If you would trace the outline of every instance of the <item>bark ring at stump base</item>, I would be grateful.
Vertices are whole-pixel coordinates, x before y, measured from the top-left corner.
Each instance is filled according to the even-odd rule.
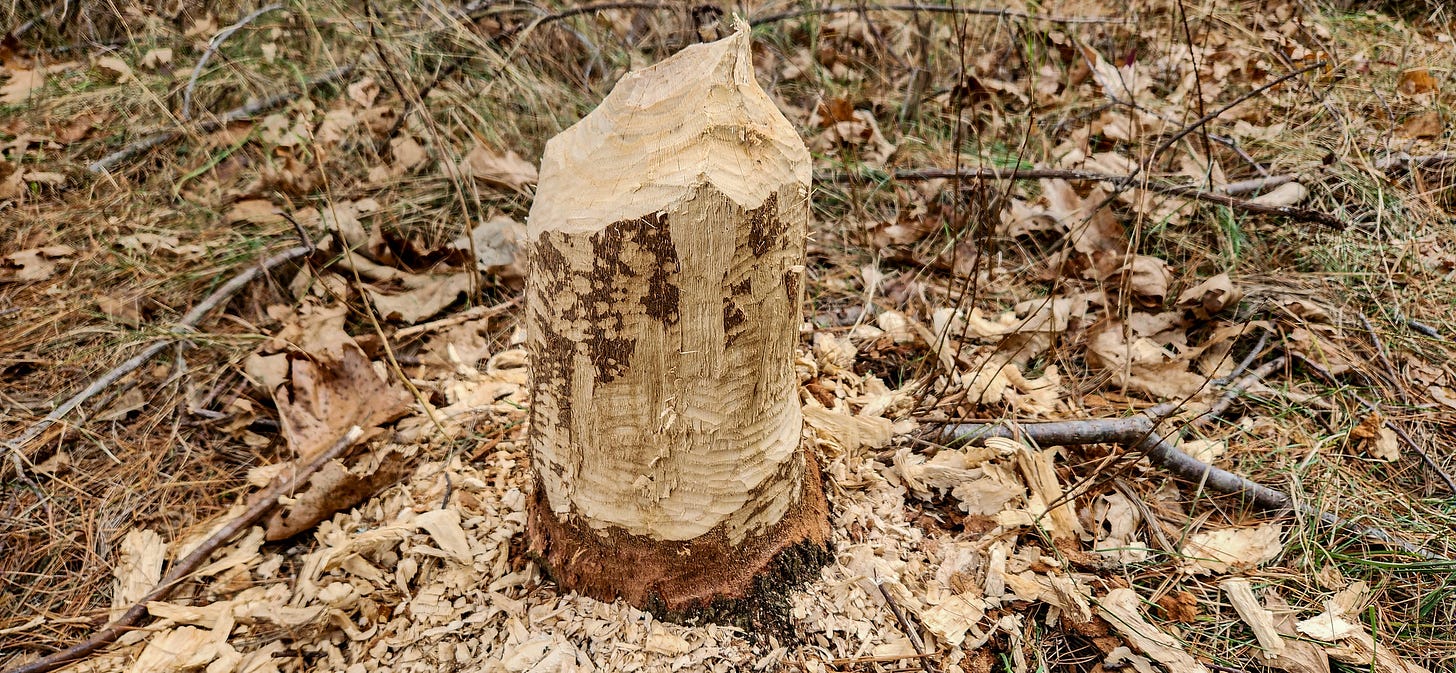
[[[779,630],[787,625],[787,590],[814,578],[830,558],[827,504],[816,459],[804,448],[799,449],[805,460],[802,495],[781,520],[737,545],[730,544],[721,527],[686,542],[661,541],[615,529],[599,533],[583,523],[562,521],[552,513],[538,482],[527,507],[529,551],[559,585],[595,599],[609,602],[620,599],[670,621],[702,619],[753,629]]]

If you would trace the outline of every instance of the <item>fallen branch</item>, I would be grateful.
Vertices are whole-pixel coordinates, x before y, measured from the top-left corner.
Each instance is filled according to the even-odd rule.
[[[922,181],[940,179],[1012,180],[1056,179],[1104,182],[1118,184],[1135,179],[1135,174],[1119,175],[1072,169],[969,167],[958,169],[932,168],[897,170],[888,173],[876,172],[851,173],[842,171],[819,171],[813,177],[820,182],[846,182],[855,179],[883,177],[897,181]],[[1224,206],[1234,210],[1260,214],[1281,216],[1300,221],[1316,223],[1332,229],[1343,230],[1346,225],[1334,216],[1323,212],[1283,206],[1271,206],[1190,185],[1181,185],[1151,180],[1135,182],[1135,188]]]
[[[268,271],[282,264],[310,253],[310,248],[300,246],[284,251],[250,267],[228,281],[191,309],[170,331],[172,335],[154,342],[141,352],[111,370],[29,427],[19,435],[6,443],[6,448],[10,455],[17,474],[24,474],[21,461],[22,449],[52,425],[63,418],[87,400],[141,366],[170,345],[185,338],[212,311],[224,303],[261,273]]]
[[[356,64],[347,64],[320,74],[306,81],[300,91],[280,93],[254,101],[224,113],[219,117],[201,122],[190,129],[182,127],[160,131],[141,138],[87,166],[88,172],[99,173],[109,171],[118,163],[181,137],[189,130],[200,133],[209,133],[234,122],[245,120],[264,112],[270,111],[295,100],[304,93],[317,87],[344,79],[356,70]]]
[[[1298,180],[1299,176],[1295,174],[1281,174],[1228,183],[1221,186],[1216,189],[1226,195],[1235,196],[1257,191],[1274,188]]]
[[[190,120],[190,112],[192,97],[197,83],[208,62],[217,51],[225,40],[252,21],[264,14],[282,8],[282,4],[272,4],[256,10],[241,19],[237,22],[219,31],[210,41],[207,48],[194,67],[184,91],[182,104],[179,117],[184,120]]]
[[[159,584],[124,612],[121,616],[81,643],[9,670],[4,673],[47,673],[79,660],[115,641],[146,615],[148,603],[164,599],[185,579],[196,570],[223,544],[232,537],[258,523],[278,505],[279,497],[300,491],[311,476],[356,443],[363,434],[363,429],[354,425],[331,446],[299,469],[291,480],[276,480],[272,486],[258,494],[254,502],[244,513],[210,536],[185,557],[176,562]]]
[[[1143,454],[1154,464],[1183,480],[1203,486],[1222,494],[1241,497],[1246,503],[1258,509],[1273,512],[1296,512],[1317,518],[1325,525],[1394,547],[1427,560],[1447,562],[1452,560],[1395,538],[1381,528],[1362,527],[1333,515],[1295,501],[1289,495],[1201,461],[1188,455],[1173,445],[1157,430],[1156,425],[1167,405],[1160,405],[1146,412],[1126,418],[1017,423],[976,423],[943,425],[932,438],[942,444],[953,447],[980,443],[989,438],[1028,439],[1041,446],[1076,446],[1092,444],[1118,444],[1131,451]]]
[[[1111,17],[1078,17],[1041,15],[1008,9],[977,8],[949,5],[898,4],[894,5],[870,5],[812,8],[803,8],[749,19],[750,26],[755,27],[771,23],[813,15],[822,15],[876,11],[902,11],[972,15],[1066,24],[1122,24],[1133,23],[1135,19],[1123,16]]]

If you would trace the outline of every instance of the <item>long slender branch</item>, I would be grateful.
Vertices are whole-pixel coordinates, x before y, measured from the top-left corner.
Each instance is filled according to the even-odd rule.
[[[357,64],[347,64],[318,75],[306,81],[300,91],[276,94],[244,105],[224,113],[218,117],[198,123],[194,128],[198,133],[209,133],[234,122],[250,118],[260,113],[269,111],[293,101],[311,89],[347,78],[357,68]],[[159,131],[141,138],[87,166],[88,172],[99,173],[109,171],[119,163],[156,147],[180,138],[187,130],[186,126]]]
[[[804,8],[751,18],[749,20],[750,25],[756,27],[761,25],[813,15],[823,15],[849,13],[858,13],[864,11],[901,11],[962,14],[1067,24],[1122,24],[1134,22],[1130,17],[1077,17],[1040,15],[1009,9],[976,8],[951,5],[895,4],[897,5],[867,5],[854,7],[844,6],[838,7]]]
[[[259,493],[254,502],[244,513],[210,536],[172,567],[156,587],[142,597],[118,618],[84,641],[66,649],[11,669],[4,673],[47,673],[85,657],[116,640],[147,613],[147,603],[165,598],[185,579],[196,570],[223,544],[237,534],[256,524],[278,506],[279,497],[299,490],[316,472],[356,443],[363,434],[363,429],[354,425],[330,447],[299,468],[292,479],[275,481],[273,486]]]
[[[813,177],[820,182],[847,182],[853,177],[873,177],[881,175],[897,181],[921,181],[939,179],[1029,180],[1034,179],[1059,179],[1102,182],[1119,184],[1134,180],[1136,174],[1119,175],[1072,169],[972,167],[952,169],[934,167],[930,168],[898,170],[887,173],[870,172],[852,173],[841,171],[819,171]],[[1211,203],[1246,212],[1287,217],[1296,220],[1316,223],[1333,229],[1342,230],[1346,225],[1331,214],[1298,208],[1266,205],[1193,186],[1148,180],[1136,183],[1136,188]]]
[[[948,424],[940,428],[935,439],[952,447],[978,443],[992,437],[1018,439],[1024,436],[1041,445],[1080,445],[1112,443],[1145,455],[1156,465],[1186,481],[1199,484],[1219,493],[1239,496],[1255,508],[1275,512],[1295,511],[1317,518],[1327,526],[1398,548],[1427,560],[1450,562],[1449,559],[1396,538],[1380,528],[1364,527],[1296,501],[1287,494],[1193,458],[1171,444],[1156,428],[1154,418],[1159,412],[1152,411],[1124,418],[1021,423],[1013,425],[1001,423]]]
[[[190,113],[192,98],[196,85],[209,60],[215,54],[226,39],[251,22],[266,13],[282,8],[282,4],[272,4],[258,9],[247,15],[235,23],[219,31],[212,39],[207,48],[194,67],[184,92],[180,115],[183,120],[190,120]]]
[[[52,425],[66,416],[87,400],[144,364],[163,350],[194,330],[207,315],[225,302],[260,274],[311,252],[308,247],[299,246],[270,257],[240,273],[218,288],[190,310],[170,331],[172,335],[158,340],[136,355],[112,369],[5,444],[18,474],[23,474],[20,455],[23,448]]]

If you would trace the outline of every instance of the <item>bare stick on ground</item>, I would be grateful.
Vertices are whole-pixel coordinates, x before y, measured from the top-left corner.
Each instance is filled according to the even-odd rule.
[[[786,587],[812,574],[825,557],[829,529],[817,466],[800,445],[802,420],[793,363],[804,288],[804,256],[809,213],[810,156],[805,145],[755,80],[746,25],[730,38],[687,48],[663,62],[624,77],[594,112],[547,143],[527,232],[529,252],[526,319],[533,369],[530,445],[537,487],[528,507],[529,546],[561,587],[603,600],[619,599],[670,617],[698,615],[746,626],[776,628],[787,624]]]
[[[273,485],[260,493],[244,513],[210,536],[185,557],[176,562],[156,587],[141,598],[119,617],[83,642],[4,672],[9,673],[47,673],[84,658],[118,639],[147,614],[147,604],[167,597],[181,582],[200,567],[220,547],[234,536],[256,524],[278,506],[279,497],[301,490],[311,476],[356,443],[363,434],[362,428],[354,426],[332,445],[297,470],[292,479],[275,481]]]
[[[1325,525],[1396,548],[1428,560],[1450,561],[1441,556],[1398,539],[1381,529],[1361,526],[1295,501],[1289,495],[1191,457],[1173,445],[1156,429],[1156,420],[1166,405],[1161,405],[1141,414],[1119,419],[1090,419],[1046,422],[949,424],[941,427],[933,438],[944,444],[954,446],[979,443],[990,437],[1017,439],[1025,437],[1042,446],[1077,446],[1091,444],[1117,444],[1146,456],[1152,463],[1185,481],[1201,485],[1215,492],[1238,497],[1255,508],[1273,512],[1296,511],[1317,518]]]
[[[750,18],[750,22],[753,27],[813,15],[826,15],[875,11],[899,11],[960,14],[1065,24],[1114,24],[1133,23],[1134,19],[1124,16],[1090,16],[1086,17],[1042,15],[1009,9],[979,8],[958,6],[954,4],[934,5],[907,4],[885,5],[864,4],[857,6],[807,8]]]
[[[56,422],[62,419],[87,400],[138,368],[172,344],[183,339],[211,312],[226,302],[235,294],[258,276],[282,264],[310,253],[310,248],[300,246],[282,252],[251,266],[228,281],[191,309],[171,330],[173,336],[158,340],[136,355],[112,369],[5,444],[18,475],[23,473],[21,452],[23,448]]]
[[[184,92],[183,99],[179,116],[184,120],[191,120],[191,102],[196,85],[208,62],[226,39],[251,22],[266,13],[282,8],[282,4],[272,4],[258,9],[247,15],[235,23],[219,31],[212,39],[207,48],[194,67]]]
[[[853,174],[839,171],[818,173],[815,177],[819,181],[845,182],[852,178],[863,179],[883,176],[896,181],[920,181],[942,179],[1016,180],[1057,179],[1104,182],[1117,184],[1132,181],[1135,188],[1224,206],[1234,210],[1252,213],[1287,217],[1299,221],[1313,222],[1333,229],[1344,229],[1346,225],[1333,215],[1317,211],[1290,207],[1266,205],[1189,185],[1179,185],[1157,180],[1136,181],[1136,174],[1110,174],[1071,169],[967,167],[962,169],[928,168],[894,171],[890,173],[868,173]]]
[[[293,101],[311,89],[342,80],[356,70],[356,64],[348,64],[328,71],[307,80],[298,92],[284,92],[254,101],[224,113],[216,118],[199,123],[190,130],[200,133],[209,133],[232,123],[250,118],[258,114],[272,110]],[[187,127],[159,131],[143,137],[87,166],[87,170],[94,173],[102,173],[110,170],[120,163],[154,148],[180,138],[188,132]]]

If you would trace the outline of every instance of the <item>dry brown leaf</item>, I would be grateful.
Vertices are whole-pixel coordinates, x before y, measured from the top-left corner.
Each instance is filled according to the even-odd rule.
[[[1189,537],[1182,550],[1184,557],[1184,570],[1193,574],[1224,573],[1236,568],[1254,568],[1276,557],[1282,552],[1282,525],[1278,523],[1266,523],[1251,527],[1234,527],[1197,533]]]
[[[0,88],[0,104],[15,105],[22,103],[29,99],[32,94],[43,87],[45,80],[45,71],[40,69],[32,70],[8,70],[9,77]]]
[[[1237,303],[1243,294],[1235,287],[1228,273],[1220,273],[1185,291],[1179,297],[1177,305],[1180,309],[1192,311],[1197,318],[1206,319]]]
[[[1396,90],[1402,94],[1410,96],[1434,91],[1439,87],[1436,79],[1425,69],[1415,69],[1402,72],[1399,77]]]
[[[184,31],[184,36],[189,38],[202,37],[212,37],[217,31],[217,25],[215,17],[210,13],[196,20],[187,28]]]
[[[1092,505],[1092,520],[1099,536],[1094,548],[1100,555],[1114,559],[1119,563],[1125,564],[1142,562],[1148,558],[1150,551],[1138,532],[1138,526],[1142,519],[1140,511],[1126,496],[1115,491],[1099,497]]]
[[[1429,138],[1435,138],[1441,136],[1444,131],[1444,126],[1441,115],[1437,110],[1428,110],[1413,115],[1402,122],[1394,131],[1397,136],[1410,139]]]
[[[1397,434],[1394,430],[1383,426],[1378,429],[1376,437],[1366,443],[1366,449],[1372,457],[1378,460],[1389,462],[1398,462],[1401,456],[1399,439]]]
[[[0,271],[4,271],[4,266],[16,267],[18,269],[7,275],[0,275],[0,282],[35,282],[48,279],[55,273],[58,261],[74,254],[76,249],[65,245],[56,245],[19,251],[5,256],[6,265],[0,266]]]
[[[1129,328],[1131,344],[1124,334],[1122,324],[1116,321],[1108,320],[1089,330],[1087,346],[1088,363],[1096,368],[1113,372],[1115,382],[1161,399],[1189,397],[1206,386],[1208,377],[1189,370],[1193,353],[1174,354],[1156,342]]]
[[[511,266],[516,264],[520,243],[525,240],[526,226],[507,216],[499,215],[475,227],[471,232],[469,240],[462,235],[449,245],[449,249],[466,254],[473,252],[476,258],[477,268],[483,272],[500,272]],[[522,269],[517,269],[514,275],[521,275]]]
[[[131,68],[126,62],[119,58],[111,56],[106,56],[97,59],[96,64],[99,68],[115,77],[116,81],[121,82],[136,79]]]
[[[100,311],[113,321],[133,327],[138,326],[142,319],[139,300],[136,296],[120,298],[107,294],[97,294],[95,301]]]
[[[1163,618],[1169,621],[1181,623],[1193,623],[1200,613],[1198,599],[1195,595],[1186,591],[1173,591],[1162,596],[1156,602],[1160,609]]]
[[[1430,673],[1428,669],[1403,659],[1393,652],[1382,637],[1378,642],[1366,624],[1349,621],[1332,605],[1326,612],[1298,623],[1295,627],[1299,633],[1322,643],[1324,651],[1332,660],[1373,673]]]
[[[1273,614],[1275,625],[1284,643],[1283,651],[1278,653],[1268,665],[1293,673],[1330,673],[1330,664],[1329,657],[1317,644],[1310,642],[1298,634],[1296,626],[1296,611],[1274,589],[1268,589],[1264,592],[1267,609]]]
[[[224,217],[224,224],[234,224],[240,222],[246,222],[254,224],[270,224],[284,221],[284,218],[275,205],[267,199],[246,199],[234,203],[229,209]]]
[[[380,315],[387,320],[409,324],[413,324],[438,314],[471,290],[471,277],[466,273],[423,276],[411,284],[411,290],[397,294],[386,294],[368,286],[364,288]]]
[[[287,505],[270,516],[267,522],[265,536],[270,541],[286,539],[311,528],[336,512],[349,509],[408,474],[412,468],[406,456],[395,450],[385,450],[377,460],[362,461],[352,470],[339,461],[332,461],[310,478],[307,488],[295,495]]]
[[[1124,266],[1123,271],[1128,274],[1128,286],[1133,295],[1141,300],[1143,304],[1151,306],[1161,306],[1166,297],[1173,276],[1171,268],[1164,260],[1150,256],[1136,255]]]
[[[538,172],[535,165],[509,150],[503,155],[482,146],[476,146],[460,161],[459,170],[464,174],[486,184],[523,193],[528,193],[527,187],[535,184],[538,178]]]
[[[410,136],[403,135],[390,141],[390,144],[396,167],[404,172],[411,171],[425,164],[429,160],[429,155],[421,145]]]
[[[265,346],[266,352],[280,352],[291,349],[331,360],[342,360],[344,350],[355,345],[352,338],[345,332],[344,327],[348,314],[347,306],[320,306],[307,301],[296,308],[283,305],[271,305],[265,310],[270,317],[283,323],[282,329],[275,333]]]
[[[155,69],[170,64],[173,58],[173,50],[170,48],[154,48],[147,51],[141,58],[139,62],[140,67],[148,69]]]
[[[352,426],[369,429],[402,416],[408,409],[410,398],[402,389],[380,377],[358,346],[351,343],[344,346],[337,360],[325,354],[313,354],[316,359],[298,358],[291,361],[290,384],[280,387],[274,394],[284,435],[298,460],[307,460],[337,441]]]

